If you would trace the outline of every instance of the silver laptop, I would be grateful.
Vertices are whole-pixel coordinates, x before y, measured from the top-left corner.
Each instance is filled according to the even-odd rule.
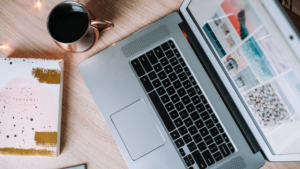
[[[79,69],[117,144],[130,169],[196,169],[215,168],[226,169],[259,168],[265,164],[264,157],[270,161],[300,161],[300,61],[300,47],[299,36],[283,12],[280,5],[274,0],[184,0],[179,13],[171,14],[132,35],[81,63]]]

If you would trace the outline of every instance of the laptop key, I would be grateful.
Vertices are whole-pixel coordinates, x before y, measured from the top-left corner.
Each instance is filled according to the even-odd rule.
[[[152,82],[152,83],[155,88],[157,88],[161,86],[161,84],[159,80],[157,79]]]
[[[214,125],[213,121],[210,119],[205,122],[207,128],[209,129],[213,127]]]
[[[195,86],[195,89],[196,91],[199,95],[203,93],[202,92],[200,88],[198,87],[200,86]]]
[[[180,137],[180,136],[177,130],[174,131],[170,133],[170,134],[173,140],[175,140]]]
[[[183,85],[185,89],[187,89],[191,87],[191,84],[189,80],[187,80],[183,82]]]
[[[183,135],[183,139],[186,144],[187,144],[192,141],[192,139],[190,135],[188,134],[184,136]]]
[[[145,73],[145,72],[140,63],[138,60],[139,59],[135,59],[131,61],[131,63],[132,65],[135,70],[135,71],[139,77],[143,76]]]
[[[166,88],[170,86],[171,84],[170,80],[168,79],[166,79],[162,81],[163,86]]]
[[[205,108],[203,104],[202,103],[198,105],[197,104],[196,108],[199,113],[200,113],[205,110]]]
[[[197,147],[194,142],[191,143],[187,145],[187,146],[190,151],[191,152],[192,152],[197,149]]]
[[[173,67],[172,69],[171,65],[168,65],[164,67],[165,72],[168,74],[172,72],[173,72]]]
[[[170,87],[166,89],[166,90],[169,95],[173,95],[175,92],[175,90],[173,86],[170,86]]]
[[[224,141],[220,135],[219,135],[215,137],[214,138],[214,139],[217,144],[218,145],[219,145],[224,142]]]
[[[186,67],[185,66],[184,70],[187,75],[190,76],[191,74],[190,70]]]
[[[161,88],[156,89],[159,96],[160,94],[160,96],[166,93],[165,89],[163,87],[159,87]]]
[[[177,94],[175,94],[170,97],[172,101],[174,104],[178,102],[180,100]]]
[[[177,110],[177,111],[181,111],[184,107],[182,103],[180,102],[176,104],[175,105],[175,106]]]
[[[197,143],[201,142],[202,141],[202,137],[198,134],[197,134],[193,136],[194,141]]]
[[[212,136],[214,137],[218,135],[219,134],[218,130],[214,127],[213,128],[209,130]]]
[[[211,145],[209,144],[213,143],[213,140],[211,136],[209,134],[208,136],[204,138],[204,140],[206,144],[207,145]]]
[[[174,107],[172,103],[170,102],[165,105],[168,112],[169,112],[174,109]]]
[[[227,147],[226,144],[223,144],[219,146],[219,148],[223,156],[225,157],[231,154],[231,153]]]
[[[160,72],[162,69],[162,65],[161,67],[160,63],[157,63],[157,64],[153,66],[155,71],[158,72]]]
[[[160,59],[165,56],[165,55],[160,47],[159,46],[155,48],[154,47],[154,51],[157,57]]]
[[[161,59],[160,62],[163,67],[169,64],[169,63],[168,59],[164,57],[164,58]]]
[[[214,143],[210,145],[209,144],[209,149],[211,152],[212,153],[213,153],[217,151],[218,151],[218,149],[215,143]]]
[[[191,135],[193,135],[197,133],[198,131],[195,126],[193,126],[189,128],[188,129]]]
[[[179,118],[179,116],[176,110],[174,110],[169,113],[172,119],[176,119],[178,116]]]
[[[189,155],[187,156],[189,160],[191,163],[192,164],[196,163],[195,162],[191,155]]]
[[[153,71],[149,73],[148,76],[150,80],[153,80],[157,78],[157,76],[155,72]]]
[[[154,89],[148,77],[146,75],[140,78],[140,79],[146,91],[149,92],[153,90]]]
[[[173,58],[169,60],[172,66],[174,66],[178,64],[178,61],[176,57],[173,57]]]
[[[179,58],[181,57],[181,56],[178,50],[176,49],[173,50],[173,51],[178,59]]]
[[[207,129],[205,127],[199,130],[199,131],[202,137],[204,137],[208,135],[209,134]]]
[[[213,111],[208,103],[207,105],[205,105],[206,108],[209,113],[212,114],[213,112]]]
[[[139,60],[146,71],[147,72],[149,72],[153,70],[153,69],[151,65],[146,56],[147,55],[143,55],[139,57]]]
[[[199,149],[201,152],[207,149],[207,147],[205,143],[203,142],[202,142],[197,145]]]
[[[172,82],[176,80],[177,79],[178,79],[176,74],[174,72],[168,75],[168,76],[171,81]]]
[[[184,119],[188,117],[189,117],[189,115],[186,110],[184,110],[179,113],[182,119]]]
[[[199,151],[196,151],[192,153],[192,155],[196,162],[199,168],[199,169],[203,169],[207,168],[207,166],[201,155]]]
[[[177,147],[177,148],[181,148],[184,144],[183,140],[180,138],[179,139],[175,141],[175,143]]]
[[[194,111],[196,112],[191,113],[190,115],[193,120],[194,121],[195,121],[201,117],[199,116],[198,112]]]
[[[166,94],[162,96],[161,99],[164,104],[170,101],[170,97],[169,99],[168,94],[167,96]]]
[[[218,162],[219,161],[223,158],[220,152],[216,152],[218,153],[213,154],[214,159]]]
[[[168,42],[171,47],[174,48],[176,47],[173,41],[171,40],[168,41]]]
[[[228,137],[227,137],[226,133],[223,133],[222,136],[226,143],[230,142]]]
[[[178,129],[180,133],[182,136],[186,134],[188,132],[185,126],[183,126]]]
[[[195,85],[197,84],[193,76],[190,76],[189,78],[192,84]]]
[[[146,53],[146,55],[152,65],[156,64],[158,61],[158,60],[155,55],[153,51],[150,51]]]
[[[163,71],[162,71],[158,73],[158,76],[160,80],[162,80],[166,78],[167,76],[165,72]]]
[[[199,129],[205,126],[204,125],[204,124],[202,120],[200,119],[195,122],[197,128]]]
[[[180,147],[179,151],[182,157],[184,157],[186,155],[183,149],[181,148]]]
[[[205,111],[200,114],[201,118],[205,121],[210,118],[209,114]]]
[[[186,80],[187,78],[186,74],[183,72],[178,75],[179,78],[182,82]]]
[[[178,90],[177,89],[177,93],[178,93],[180,97],[184,96],[186,93],[184,89],[182,88]]]
[[[216,124],[217,127],[220,133],[223,133],[224,131],[221,125],[220,124],[219,122],[218,124]]]
[[[178,79],[177,81],[173,82],[173,85],[175,88],[176,89],[180,88],[182,85]]]
[[[181,98],[183,103],[185,104],[183,105],[186,105],[190,103],[191,101],[189,97],[187,96],[185,96]]]
[[[215,114],[211,114],[211,117],[215,123],[218,123],[218,120]]]
[[[235,152],[235,150],[232,144],[231,143],[227,144],[228,146],[228,147],[233,154]]]
[[[215,162],[212,156],[208,150],[207,150],[202,153],[202,154],[205,160],[208,165],[209,166],[215,163]]]
[[[168,50],[166,53],[167,58],[169,59],[173,57],[174,56],[175,56],[172,50]]]
[[[186,66],[186,65],[183,59],[181,58],[178,59],[180,63],[183,67]]]
[[[150,93],[149,92],[149,96],[152,102],[161,118],[168,131],[170,132],[175,129],[175,126],[172,121],[164,106],[160,100],[159,97],[155,91],[154,91]]]
[[[187,90],[188,95],[191,97],[195,95],[196,93],[194,89],[192,88],[191,88]]]
[[[183,158],[185,162],[188,167],[192,165],[189,160],[187,156]]]
[[[199,97],[197,96],[196,96],[192,98],[192,100],[195,105],[201,102]]]
[[[183,125],[183,123],[181,119],[180,118],[176,118],[178,119],[174,120],[174,122],[177,128],[178,127],[179,127]]]
[[[162,51],[166,51],[170,49],[170,47],[168,43],[166,41],[165,43],[161,45],[161,48],[164,50]]]
[[[193,112],[195,109],[195,108],[192,103],[186,106],[186,107],[189,113]]]
[[[182,72],[183,70],[181,66],[179,65],[178,65],[174,67],[175,72],[178,74]]]
[[[200,98],[205,105],[207,102],[207,101],[204,95],[201,95]]]

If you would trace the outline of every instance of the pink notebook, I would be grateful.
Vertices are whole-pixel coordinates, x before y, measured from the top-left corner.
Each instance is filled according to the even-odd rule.
[[[63,78],[63,60],[28,59],[12,58],[1,58],[0,61],[0,141],[0,155],[38,156],[49,156],[54,157],[60,155],[60,140],[61,118],[62,100]]]

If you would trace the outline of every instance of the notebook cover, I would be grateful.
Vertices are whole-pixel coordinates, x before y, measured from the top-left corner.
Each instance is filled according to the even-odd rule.
[[[60,136],[61,94],[62,88],[61,84],[63,72],[63,60],[28,59],[12,58],[1,58],[0,61],[0,155],[40,156],[56,156],[59,154]]]

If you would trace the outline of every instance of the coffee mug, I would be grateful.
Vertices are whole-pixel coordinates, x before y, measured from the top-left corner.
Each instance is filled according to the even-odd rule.
[[[63,49],[70,52],[83,52],[88,50],[94,46],[98,39],[101,32],[111,29],[115,26],[112,22],[105,20],[92,20],[90,12],[82,5],[79,3],[71,1],[66,1],[61,3],[60,3],[54,7],[51,11],[48,16],[47,22],[47,26],[48,32],[54,40],[57,45]],[[103,25],[104,27],[102,29],[98,28],[98,25]]]

